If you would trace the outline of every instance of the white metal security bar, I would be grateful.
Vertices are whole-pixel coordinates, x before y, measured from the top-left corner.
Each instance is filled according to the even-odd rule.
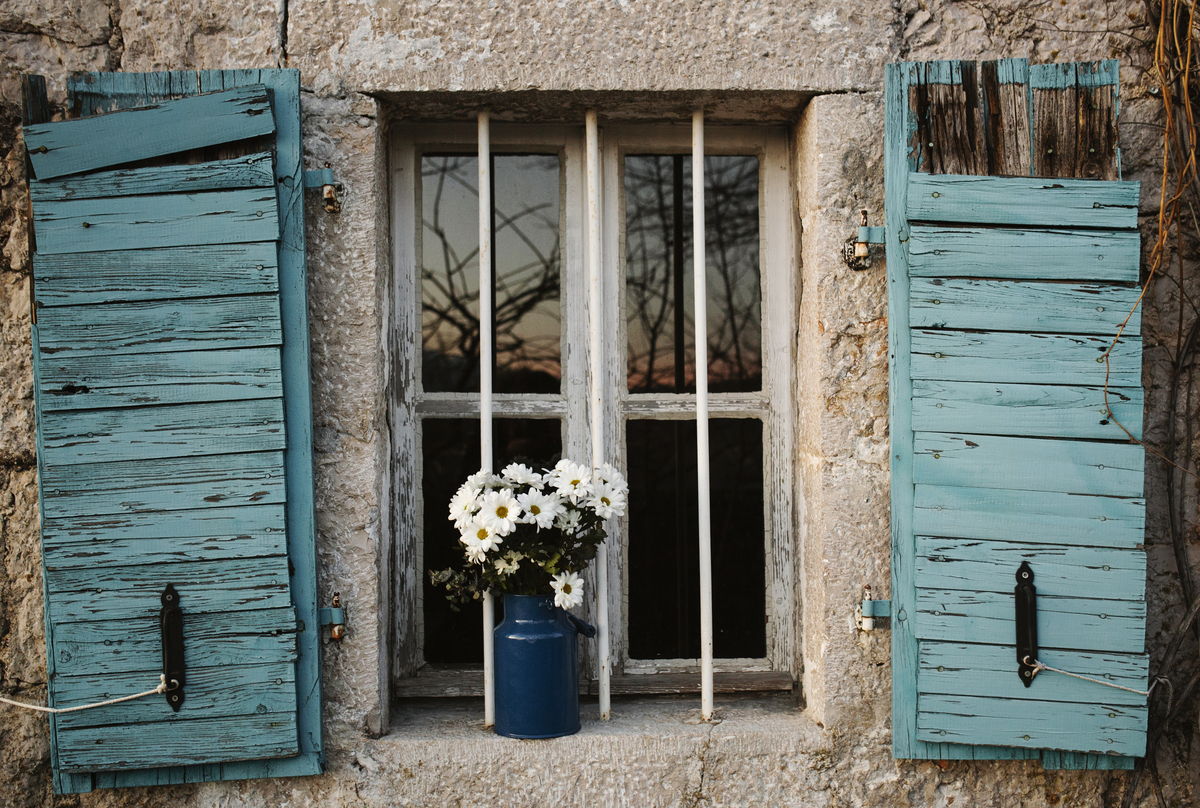
[[[600,249],[600,175],[597,113],[593,109],[585,113],[586,149],[588,246],[590,421],[592,468],[598,468],[604,461],[602,367],[602,338],[603,330]],[[599,708],[601,720],[608,720],[611,715],[610,671],[611,667],[608,604],[608,557],[606,540],[597,548],[597,639],[599,658]]]
[[[479,308],[480,342],[479,364],[480,380],[480,435],[481,469],[490,471],[492,467],[493,444],[492,429],[492,390],[493,344],[491,232],[492,226],[490,160],[490,139],[489,114],[482,110],[478,115],[479,281]],[[494,656],[494,601],[491,591],[485,591],[483,598],[483,625],[485,726],[493,726],[495,719]]]
[[[696,393],[696,429],[701,630],[702,719],[709,722],[713,714],[713,654],[710,525],[709,448],[707,364],[707,338],[704,183],[704,112],[700,109],[693,112],[692,129],[692,175],[694,312],[694,326]]]

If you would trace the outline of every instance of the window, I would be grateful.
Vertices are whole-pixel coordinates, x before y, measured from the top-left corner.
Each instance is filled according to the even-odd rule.
[[[633,493],[628,514],[609,531],[609,610],[614,674],[678,671],[697,665],[699,640],[691,255],[690,125],[608,125],[601,132],[604,424],[607,453],[628,473]],[[793,631],[792,401],[796,299],[789,165],[784,129],[709,126],[707,131],[706,186],[714,630],[717,670],[793,670],[798,647]],[[393,220],[396,248],[392,319],[396,521],[396,675],[404,680],[426,664],[444,668],[481,662],[479,609],[453,613],[427,582],[426,569],[454,561],[457,543],[444,509],[451,493],[478,465],[478,211],[476,130],[473,125],[400,125],[393,142]],[[560,451],[578,459],[590,457],[588,321],[583,127],[492,123],[495,464],[521,457],[544,461]],[[589,644],[583,662],[595,672],[594,648]]]

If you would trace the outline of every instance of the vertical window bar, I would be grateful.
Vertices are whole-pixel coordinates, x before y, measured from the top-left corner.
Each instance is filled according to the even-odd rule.
[[[481,469],[491,471],[493,452],[492,425],[492,371],[494,364],[493,325],[492,237],[491,168],[489,114],[482,110],[478,115],[478,144],[479,244],[479,287],[480,347],[479,363],[480,383],[480,445]],[[494,603],[492,593],[486,590],[483,597],[483,626],[485,726],[492,726],[495,720],[494,687]]]
[[[598,127],[596,110],[587,110],[585,114],[588,240],[590,421],[592,465],[594,470],[604,462],[602,367],[602,332],[603,328],[600,253],[600,193]],[[609,720],[611,713],[609,625],[608,602],[608,564],[607,539],[597,547],[597,639],[599,658],[599,711],[601,720]]]
[[[702,108],[693,112],[692,139],[692,178],[694,315],[696,378],[696,433],[701,632],[702,720],[711,721],[713,713],[713,648],[710,525],[708,401],[707,340],[704,180],[704,114]]]
[[[685,313],[684,280],[685,248],[684,223],[684,155],[676,153],[673,157],[672,195],[672,292],[674,307],[674,393],[680,394],[686,393],[685,364]],[[684,454],[682,448],[686,427],[683,422],[676,420],[674,424],[675,478],[675,489],[678,494],[675,499],[676,589],[679,601],[676,624],[677,644],[678,649],[686,648],[689,629],[686,618],[690,611],[690,586],[686,560],[688,556],[686,548],[687,535],[685,498],[682,494],[686,489]]]

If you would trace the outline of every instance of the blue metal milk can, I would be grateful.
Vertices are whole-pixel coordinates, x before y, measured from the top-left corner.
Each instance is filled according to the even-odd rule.
[[[552,595],[504,595],[504,619],[494,630],[495,688],[495,733],[504,736],[525,739],[541,739],[575,734],[580,728],[578,669],[578,633],[594,638],[596,629],[554,605]]]

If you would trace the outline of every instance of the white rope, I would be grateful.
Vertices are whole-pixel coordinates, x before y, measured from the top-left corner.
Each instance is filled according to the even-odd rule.
[[[1148,698],[1161,678],[1157,678],[1148,691],[1143,691],[1098,679],[1048,666],[1036,659],[1030,662],[1027,655],[1024,662],[1034,667],[1034,677],[1040,672],[1044,670],[1053,672],[1117,689],[1137,694]]]
[[[0,702],[14,706],[45,713],[54,714],[59,714],[85,710],[112,705],[141,698],[152,695],[165,693],[169,690],[179,686],[177,680],[172,680],[173,687],[168,687],[165,675],[160,674],[160,684],[154,689],[132,695],[95,703],[67,708],[54,708],[37,705],[33,705],[15,701],[0,697]]]

